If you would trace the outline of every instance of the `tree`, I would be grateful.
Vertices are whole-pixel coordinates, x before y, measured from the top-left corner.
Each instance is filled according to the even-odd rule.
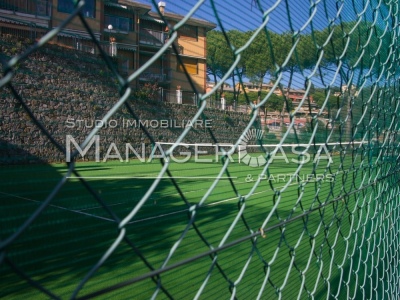
[[[313,37],[317,47],[323,47],[324,54],[322,62],[322,66],[338,65],[338,58],[347,68],[363,70],[365,68],[370,68],[371,66],[379,72],[381,63],[386,60],[388,48],[391,43],[391,39],[389,31],[385,31],[376,24],[366,21],[352,21],[348,22],[342,22],[338,25],[334,27],[328,27],[323,30],[314,32]]]
[[[318,89],[318,91],[317,89],[313,95],[312,95],[315,102],[319,107],[322,107],[324,104],[327,99],[327,102],[325,107],[326,109],[330,107],[335,107],[337,102],[337,97],[336,97],[332,94],[333,92],[332,90],[330,94],[328,98],[328,100],[325,91]]]
[[[268,109],[270,111],[281,111],[283,107],[284,103],[284,97],[276,95],[277,94],[272,94],[267,100],[265,104],[265,109],[267,113]]]
[[[244,53],[244,56],[246,68],[246,76],[252,79],[253,82],[258,82],[260,87],[263,82],[264,78],[267,74],[272,72],[274,68],[270,53],[270,46],[267,39],[267,32],[261,31],[257,36],[253,42]],[[249,32],[249,37],[255,33],[253,32]]]
[[[268,111],[280,111],[283,109],[284,103],[284,97],[276,95],[277,94],[272,94],[267,100],[264,106],[263,105],[264,115],[264,119],[266,122]],[[263,95],[261,95],[261,98],[263,98]]]
[[[207,64],[207,74],[213,78],[215,84],[217,84],[218,80],[225,76],[229,71],[235,60],[233,48],[240,48],[244,43],[246,39],[246,33],[236,30],[227,31],[226,36],[220,31],[214,30],[207,33],[207,56],[206,60]],[[234,88],[235,90],[235,76],[242,76],[244,68],[244,60],[241,60],[235,71],[228,75],[232,78]],[[220,94],[224,93],[222,84]],[[218,97],[216,92],[216,99]]]
[[[249,37],[248,33],[239,31],[237,30],[231,30],[227,32],[227,36],[230,44],[235,49],[241,48],[245,43]],[[243,76],[246,68],[245,62],[246,64],[246,59],[244,58],[242,53],[242,58],[236,66],[235,70],[230,74],[233,84],[233,91],[234,101],[236,101],[240,92],[240,89],[236,91],[236,83],[235,79],[237,76],[240,80]],[[235,58],[233,56],[233,52],[232,55],[232,61],[231,65],[232,65]]]
[[[275,62],[280,68],[280,69],[289,73],[288,83],[286,89],[282,88],[282,93],[285,98],[284,104],[281,111],[281,126],[283,126],[283,122],[285,111],[290,112],[292,104],[289,98],[291,88],[294,74],[297,72],[301,72],[305,69],[311,68],[315,60],[313,52],[311,48],[310,38],[309,35],[295,35],[289,32],[279,34],[271,34],[271,40],[273,47],[273,53]]]
[[[215,85],[220,77],[221,79],[228,69],[232,62],[232,56],[226,55],[231,52],[227,44],[224,36],[222,32],[217,30],[207,32],[207,55],[206,59],[207,67],[207,72],[209,76],[213,78]],[[217,92],[215,94],[216,100],[218,97]]]

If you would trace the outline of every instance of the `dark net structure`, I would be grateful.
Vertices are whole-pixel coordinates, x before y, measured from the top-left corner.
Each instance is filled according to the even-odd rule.
[[[244,35],[232,29],[236,17],[227,19],[221,3],[212,0],[195,2],[181,21],[170,27],[165,42],[150,60],[129,74],[122,72],[96,38],[84,9],[85,1],[76,1],[73,11],[60,27],[53,28],[35,41],[3,34],[1,38],[0,119],[0,298],[73,299],[103,298],[134,299],[400,299],[400,119],[400,92],[399,3],[391,0],[336,0],[304,1],[300,7],[294,1],[242,1],[242,11],[254,14],[255,27]],[[208,90],[187,94],[183,105],[140,98],[134,81],[167,51],[172,51],[185,74],[185,81],[192,83],[192,76],[183,64],[181,51],[176,43],[180,28],[205,8],[218,28],[207,35],[209,72],[218,69],[219,80]],[[71,22],[82,22],[100,55],[92,55],[49,43]],[[244,109],[225,110],[224,103],[218,108],[210,108],[210,102],[231,79],[238,92],[233,92],[234,101],[244,100]],[[268,75],[269,89],[255,97],[245,89],[246,78],[258,78],[261,87]],[[222,48],[226,55],[225,66],[213,64],[213,49]],[[266,121],[268,109],[280,112],[272,125]],[[290,90],[301,89],[305,92],[293,102],[289,96]],[[299,124],[299,113],[307,115],[305,124]],[[183,120],[199,126],[181,126]],[[276,94],[281,94],[280,106],[276,104]],[[93,126],[90,120],[97,120],[102,126]],[[135,126],[145,119],[154,122]],[[154,9],[164,18],[153,0]],[[278,31],[276,23],[284,24]]]

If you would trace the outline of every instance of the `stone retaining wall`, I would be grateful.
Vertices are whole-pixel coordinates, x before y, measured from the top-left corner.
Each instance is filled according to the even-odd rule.
[[[65,147],[68,134],[78,143],[82,142],[93,128],[119,99],[119,91],[115,80],[101,59],[97,56],[51,45],[48,45],[19,64],[11,83],[33,114],[60,146]],[[198,111],[197,107],[189,105],[181,105],[151,100],[139,100],[131,97],[128,101],[137,117],[136,121],[125,106],[121,107],[117,113],[112,116],[107,126],[99,131],[101,157],[104,156],[112,143],[122,152],[128,143],[141,152],[141,143],[145,144],[146,154],[151,151],[151,140],[138,125],[140,121],[147,125],[146,129],[154,141],[174,143],[183,131],[182,122],[186,124]],[[47,162],[65,162],[66,154],[55,147],[29,116],[22,104],[18,102],[7,87],[0,91],[0,105],[1,109],[0,120],[0,164]],[[250,115],[234,112],[226,112],[215,109],[206,109],[202,118],[203,122],[192,129],[181,142],[188,143],[235,143],[250,119]],[[9,36],[3,36],[0,40],[1,53],[6,60],[30,46],[26,42]],[[95,159],[94,145],[86,155],[86,159]],[[161,122],[167,122],[171,125],[163,127]],[[210,133],[207,127],[211,128],[214,138]],[[136,126],[131,126],[136,122]]]

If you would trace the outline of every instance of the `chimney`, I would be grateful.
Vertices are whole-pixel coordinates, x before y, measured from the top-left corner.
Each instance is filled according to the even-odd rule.
[[[166,3],[162,1],[161,0],[158,4],[159,10],[162,15],[164,15],[164,14]]]

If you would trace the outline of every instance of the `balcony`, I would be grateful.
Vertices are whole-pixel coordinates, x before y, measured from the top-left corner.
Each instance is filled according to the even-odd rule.
[[[110,42],[100,42],[100,45],[105,52],[110,56],[119,56],[118,54],[118,50],[135,51],[136,51],[137,46],[132,44],[122,43],[116,42],[111,44]]]
[[[132,19],[124,17],[109,15],[106,14],[104,23],[105,25],[105,31],[107,31],[109,25],[112,25],[114,32],[128,33],[132,31]]]
[[[171,71],[170,69],[166,70],[163,70],[159,68],[149,68],[142,72],[139,76],[139,80],[143,81],[156,82],[166,82],[171,80]]]
[[[164,32],[150,29],[145,29],[145,28],[140,30],[139,39],[140,44],[154,46],[160,47],[163,46],[168,36],[168,34]]]
[[[51,13],[51,3],[47,0],[24,0],[20,1],[10,0],[2,0],[0,3],[0,10],[4,10],[11,11],[15,14],[24,14],[33,15],[37,17],[50,17]]]

